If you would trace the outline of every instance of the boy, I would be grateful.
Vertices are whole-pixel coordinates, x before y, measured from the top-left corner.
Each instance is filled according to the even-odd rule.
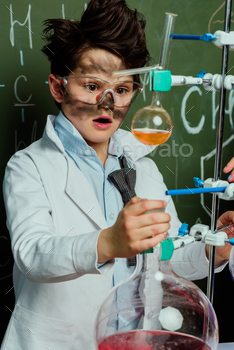
[[[94,320],[101,304],[114,284],[132,273],[135,267],[127,265],[127,259],[156,245],[163,240],[168,231],[172,235],[177,235],[180,224],[171,198],[165,196],[165,187],[162,177],[153,161],[144,157],[152,148],[141,146],[141,154],[134,152],[126,154],[123,145],[130,144],[133,148],[139,144],[129,132],[118,130],[126,116],[133,98],[140,90],[139,77],[113,78],[112,73],[117,70],[144,66],[149,57],[146,47],[144,29],[145,23],[138,13],[129,9],[124,0],[91,0],[80,22],[65,20],[47,20],[44,32],[47,43],[43,49],[52,64],[49,79],[50,91],[61,111],[57,117],[49,115],[43,137],[24,150],[16,153],[8,163],[4,184],[4,193],[7,215],[7,224],[11,235],[14,258],[14,284],[16,303],[2,346],[2,350],[33,350],[46,349],[67,350],[94,350],[93,331]],[[177,273],[191,279],[202,278],[207,275],[208,262],[203,244],[194,244],[176,253],[173,258],[173,267]],[[107,177],[120,168],[120,159],[126,159],[129,167],[136,171],[135,195],[125,206],[119,191]],[[221,248],[217,254],[217,264],[228,258]],[[230,221],[233,214],[227,214],[223,220]],[[146,213],[159,208],[162,212]]]

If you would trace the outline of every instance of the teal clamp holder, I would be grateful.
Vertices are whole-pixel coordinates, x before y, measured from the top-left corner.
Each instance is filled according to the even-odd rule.
[[[165,91],[169,91],[171,88],[172,80],[171,76],[171,72],[167,70],[156,70],[150,72],[150,74],[149,87],[150,91],[160,91],[164,92]]]
[[[172,240],[171,238],[167,240],[161,242],[161,261],[163,261],[171,259],[172,256],[174,251],[174,245]]]
[[[142,254],[146,254],[155,252],[154,251],[154,249],[152,248],[148,250],[141,253]]]

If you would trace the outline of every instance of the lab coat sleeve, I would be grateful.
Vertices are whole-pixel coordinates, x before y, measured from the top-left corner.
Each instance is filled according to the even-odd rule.
[[[11,238],[13,256],[16,264],[20,271],[24,273],[29,280],[38,283],[47,283],[60,282],[75,279],[86,274],[105,274],[114,264],[108,263],[100,269],[98,269],[97,262],[97,240],[101,230],[94,231],[89,233],[81,234],[75,231],[79,229],[74,227],[70,236],[68,231],[62,236],[57,234],[53,220],[52,209],[46,194],[39,174],[33,161],[26,157],[19,157],[16,153],[8,163],[3,184],[3,191],[7,217],[7,225]]]

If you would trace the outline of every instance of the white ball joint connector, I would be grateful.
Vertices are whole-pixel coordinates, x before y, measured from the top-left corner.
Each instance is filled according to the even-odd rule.
[[[222,180],[213,181],[213,179],[211,178],[207,178],[203,183],[203,188],[217,188],[224,189],[225,187],[225,190],[221,192],[217,192],[217,194],[220,199],[227,200],[234,200],[234,183],[230,183],[226,181]]]
[[[228,33],[219,30],[214,33],[214,36],[216,36],[216,39],[214,40],[213,41],[214,44],[219,47],[226,46],[228,45],[230,49],[234,49],[234,31],[231,31]]]
[[[234,76],[230,75],[224,77],[224,80],[221,75],[217,74],[212,75],[211,73],[208,73],[204,75],[203,80],[203,86],[205,90],[209,91],[213,90],[218,91],[221,89],[223,83],[225,89],[227,90],[231,90],[234,89]]]

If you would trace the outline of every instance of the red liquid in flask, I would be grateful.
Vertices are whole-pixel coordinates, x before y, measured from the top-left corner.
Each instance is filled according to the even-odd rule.
[[[201,340],[195,337],[179,333],[175,333],[164,331],[149,331],[140,330],[136,331],[133,331],[116,334],[108,337],[100,343],[99,342],[98,349],[101,350],[211,350],[211,348]]]

